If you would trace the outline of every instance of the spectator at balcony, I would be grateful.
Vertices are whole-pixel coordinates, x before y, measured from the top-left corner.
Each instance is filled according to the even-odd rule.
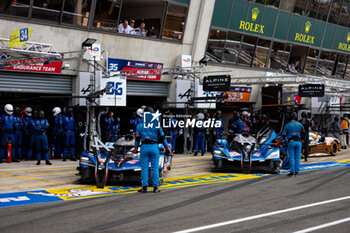
[[[148,37],[156,37],[155,29],[152,25],[152,28],[151,26],[146,35]]]
[[[295,63],[291,63],[289,64],[288,65],[288,66],[286,70],[292,73],[293,74],[298,74],[299,73],[297,69],[296,68]]]
[[[128,20],[126,19],[125,18],[122,24],[121,22],[118,26],[118,32],[120,33],[129,34],[130,32],[133,28],[128,24]]]
[[[147,30],[145,28],[145,23],[141,23],[140,25],[141,26],[135,29],[136,35],[141,36],[146,36],[147,32]]]

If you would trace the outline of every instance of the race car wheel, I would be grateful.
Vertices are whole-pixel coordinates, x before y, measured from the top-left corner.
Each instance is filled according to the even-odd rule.
[[[334,156],[337,154],[339,148],[338,147],[337,143],[335,141],[332,145],[331,155]]]
[[[93,180],[93,172],[91,168],[82,168],[81,171],[81,181],[88,181]]]

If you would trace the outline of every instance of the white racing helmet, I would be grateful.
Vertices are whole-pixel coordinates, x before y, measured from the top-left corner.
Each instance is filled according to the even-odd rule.
[[[249,117],[249,113],[247,111],[243,111],[242,114],[244,117]]]
[[[137,108],[136,115],[142,118],[143,117],[144,109],[140,108],[138,110]]]
[[[198,121],[199,120],[203,120],[205,117],[203,113],[198,113],[197,116]]]
[[[32,115],[32,108],[30,107],[26,107],[24,110],[24,114],[29,117],[33,116]]]
[[[53,108],[53,109],[52,113],[53,111],[53,116],[56,116],[61,113],[61,108],[57,107]]]
[[[6,104],[4,108],[5,113],[9,115],[12,115],[14,110],[13,106],[10,104]]]

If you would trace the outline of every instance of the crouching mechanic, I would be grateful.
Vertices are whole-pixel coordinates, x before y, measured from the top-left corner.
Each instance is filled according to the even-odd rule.
[[[289,157],[290,165],[291,169],[289,174],[287,175],[290,176],[294,176],[292,175],[298,176],[299,174],[300,168],[300,164],[302,145],[301,141],[302,135],[303,130],[304,132],[304,128],[302,124],[296,121],[298,115],[294,112],[292,112],[290,117],[291,121],[285,125],[284,132],[283,130],[282,137],[287,137],[288,141],[288,144],[287,153]]]
[[[147,191],[149,175],[149,162],[151,162],[152,180],[153,190],[154,194],[161,191],[158,189],[159,183],[159,151],[158,142],[162,142],[166,150],[166,154],[170,153],[167,141],[166,141],[164,133],[161,127],[151,126],[146,128],[143,122],[142,122],[137,125],[136,134],[135,147],[133,153],[137,153],[137,149],[141,143],[140,159],[141,167],[141,171],[142,187],[138,192],[146,193]],[[145,109],[145,112],[153,112],[152,108],[149,107]]]

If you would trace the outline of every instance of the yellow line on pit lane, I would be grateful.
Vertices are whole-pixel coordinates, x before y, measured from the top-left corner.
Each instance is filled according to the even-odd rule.
[[[183,159],[173,159],[174,162],[191,161],[198,160],[212,160],[212,158],[195,158],[191,157],[193,158]]]
[[[0,189],[5,188],[17,187],[32,186],[46,185],[48,184],[42,183],[36,183],[32,184],[28,184],[18,185],[0,186]],[[68,181],[56,182],[53,183],[57,184],[70,184],[68,183],[72,184],[76,181],[74,180],[72,181]]]
[[[57,168],[50,168],[40,169],[36,169],[20,170],[6,171],[0,172],[0,174],[4,174],[8,175],[8,173],[24,172],[42,171],[46,171],[61,170],[75,169],[78,166],[73,166],[75,167],[71,167]]]

